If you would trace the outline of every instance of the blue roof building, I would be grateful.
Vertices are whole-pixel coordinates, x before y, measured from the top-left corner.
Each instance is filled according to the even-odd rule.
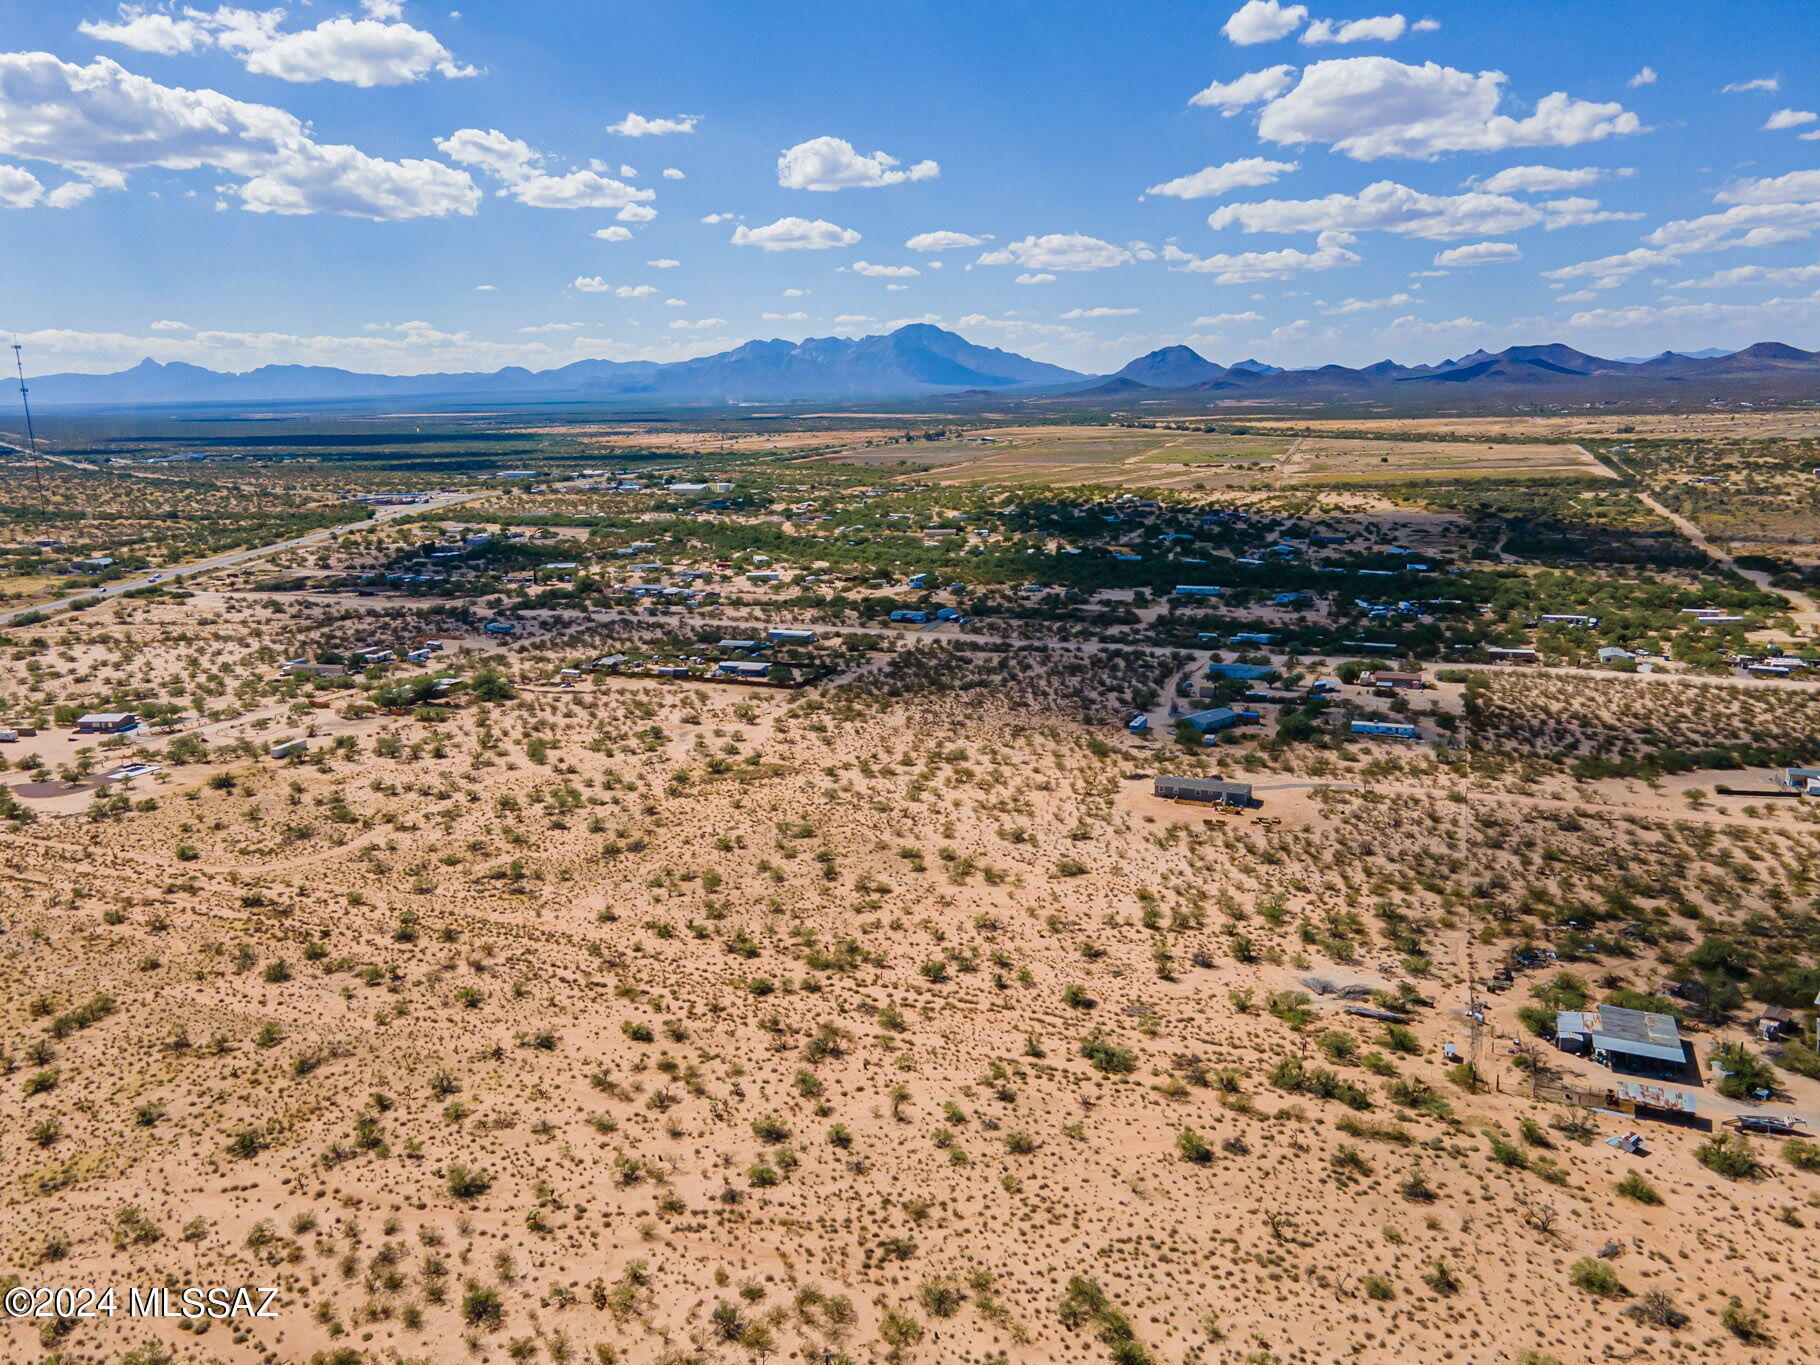
[[[1214,733],[1238,725],[1241,720],[1240,714],[1231,708],[1221,707],[1193,713],[1183,718],[1182,723],[1204,735]]]

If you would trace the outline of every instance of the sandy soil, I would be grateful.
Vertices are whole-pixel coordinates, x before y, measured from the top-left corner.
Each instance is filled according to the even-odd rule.
[[[1701,820],[1675,790],[1530,789],[1390,750],[1272,760],[1246,742],[1195,755],[1081,723],[1081,701],[1115,662],[1084,653],[991,661],[933,643],[887,658],[854,686],[793,694],[624,682],[465,706],[437,725],[386,715],[334,720],[297,762],[222,753],[140,785],[142,809],[45,817],[0,839],[8,896],[0,963],[11,1084],[1,1092],[6,1258],[27,1284],[275,1284],[280,1317],[189,1332],[174,1320],[3,1326],[5,1359],[113,1360],[151,1340],[195,1361],[823,1360],[1232,1362],[1801,1359],[1816,1343],[1812,1262],[1820,1183],[1759,1142],[1760,1179],[1722,1180],[1695,1160],[1706,1133],[1656,1124],[1640,1157],[1562,1129],[1576,1111],[1535,1098],[1512,1050],[1529,975],[1474,1030],[1461,1011],[1503,946],[1552,930],[1502,912],[1520,886],[1550,905],[1628,888],[1646,923],[1690,924],[1668,887],[1712,927],[1743,923],[1770,896],[1809,895],[1816,835],[1795,818]],[[68,683],[200,657],[229,684],[302,640],[370,637],[377,622],[342,605],[284,619],[225,594],[186,614],[135,602],[105,627],[74,622],[49,652]],[[1231,817],[1157,800],[1136,772],[1217,771],[1256,783],[1262,805]],[[1406,1039],[1310,990],[1312,979],[1405,994]],[[1668,971],[1648,952],[1575,970],[1653,990]],[[500,656],[529,679],[565,651],[554,629]],[[1570,1283],[1572,1266],[1603,1251],[1625,1294],[1603,1298]],[[1283,1082],[1296,1063],[1355,1087],[1328,1095]],[[1690,1320],[1674,1330],[1634,1314],[1655,1290]],[[1720,1322],[1734,1294],[1766,1337],[1751,1345]],[[1820,1084],[1791,1076],[1786,1108],[1820,1117]],[[1451,1077],[1443,1045],[1474,1053],[1485,1087]],[[1752,894],[1687,868],[1750,866]],[[1660,1205],[1614,1193],[1631,1169],[1647,1176]],[[1598,1137],[1639,1126],[1594,1115]]]

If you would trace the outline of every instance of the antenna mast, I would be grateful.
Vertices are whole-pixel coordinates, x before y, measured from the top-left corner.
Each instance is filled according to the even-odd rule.
[[[28,443],[28,452],[33,465],[36,488],[41,500],[43,495],[42,472],[36,448],[35,435],[29,407],[28,390],[23,372],[22,345],[16,341],[12,345],[15,355],[16,372],[24,413]]]

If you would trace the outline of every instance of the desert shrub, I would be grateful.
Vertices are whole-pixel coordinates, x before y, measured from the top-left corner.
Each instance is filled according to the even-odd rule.
[[[1721,1314],[1722,1325],[1742,1341],[1753,1344],[1763,1344],[1771,1340],[1763,1324],[1761,1311],[1746,1309],[1738,1296],[1732,1296]]]
[[[1176,1140],[1176,1148],[1181,1157],[1188,1162],[1205,1165],[1213,1159],[1213,1151],[1193,1128],[1183,1127]]]
[[[1785,1160],[1798,1169],[1812,1173],[1820,1174],[1820,1144],[1796,1136],[1787,1140],[1782,1147],[1782,1154]]]
[[[1716,1087],[1721,1094],[1733,1099],[1745,1099],[1755,1090],[1775,1090],[1774,1071],[1758,1057],[1741,1044],[1731,1043],[1714,1048],[1711,1059],[1714,1065],[1727,1073],[1718,1082]]]
[[[1620,1195],[1646,1205],[1659,1205],[1663,1202],[1660,1194],[1651,1182],[1639,1172],[1633,1170],[1617,1183],[1617,1190]]]
[[[1614,1297],[1623,1293],[1624,1289],[1614,1270],[1604,1261],[1588,1257],[1576,1261],[1570,1269],[1568,1278],[1571,1284],[1585,1292],[1600,1297]]]
[[[1752,1148],[1743,1138],[1720,1135],[1694,1149],[1696,1159],[1710,1170],[1734,1180],[1753,1179],[1763,1173]]]
[[[490,1176],[481,1169],[463,1164],[455,1164],[450,1167],[447,1174],[447,1188],[452,1197],[465,1200],[477,1198],[489,1190],[492,1182]]]
[[[1100,1035],[1094,1034],[1080,1043],[1080,1054],[1097,1070],[1106,1074],[1127,1074],[1136,1070],[1136,1058],[1132,1052],[1109,1042]]]
[[[467,1289],[462,1302],[462,1316],[470,1326],[495,1328],[503,1321],[504,1311],[503,1301],[497,1290],[489,1286],[473,1285]]]

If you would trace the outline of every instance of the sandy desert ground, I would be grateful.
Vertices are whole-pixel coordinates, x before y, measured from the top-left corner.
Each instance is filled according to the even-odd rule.
[[[927,646],[878,661],[847,683],[797,693],[622,681],[466,704],[445,720],[281,716],[253,734],[318,731],[301,759],[216,753],[115,792],[100,814],[49,815],[0,839],[5,912],[5,1255],[23,1284],[276,1285],[275,1321],[52,1321],[0,1327],[9,1361],[1178,1361],[1182,1362],[1792,1360],[1813,1350],[1819,1177],[1758,1140],[1755,1178],[1721,1179],[1695,1157],[1713,1135],[1530,1098],[1529,972],[1472,1026],[1467,982],[1512,944],[1548,940],[1565,906],[1618,906],[1649,935],[1629,956],[1573,967],[1591,988],[1657,989],[1688,940],[1811,919],[1815,834],[1801,821],[1692,809],[1637,786],[1523,794],[1520,776],[1437,772],[1395,752],[1277,761],[1246,745],[1189,756],[1083,726],[1092,663]],[[184,649],[230,685],[306,633],[354,639],[358,625],[280,618],[226,597],[190,614]],[[144,666],[174,607],[131,603],[114,620],[47,626],[43,657],[70,679]],[[1264,804],[1226,817],[1156,799],[1134,776],[1163,769],[1245,776]],[[1411,1019],[1388,1029],[1309,985],[1356,987]],[[509,654],[512,675],[535,680],[564,650],[557,638]],[[1642,1126],[1647,1154],[1625,1155],[1598,1139]],[[1820,1083],[1790,1079],[1794,1107],[1820,1113]]]

